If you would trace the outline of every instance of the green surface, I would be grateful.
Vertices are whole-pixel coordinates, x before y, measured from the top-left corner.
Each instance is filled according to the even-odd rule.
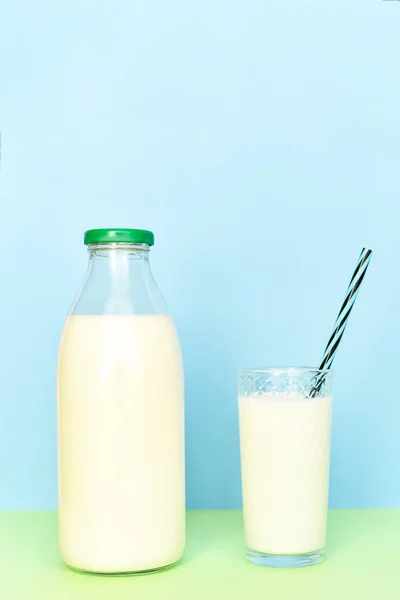
[[[237,599],[300,600],[400,600],[400,510],[347,510],[329,512],[329,539],[326,562],[316,566],[288,571],[269,569],[252,565],[245,561],[241,512],[235,511],[192,511],[188,513],[187,544],[183,560],[171,570],[144,576],[114,577],[87,575],[74,572],[64,566],[58,553],[56,514],[52,512],[0,512],[0,600],[93,600],[137,599],[142,600],[233,600]]]

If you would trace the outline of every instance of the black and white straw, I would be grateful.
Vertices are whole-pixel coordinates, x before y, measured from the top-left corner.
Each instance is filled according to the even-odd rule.
[[[360,255],[356,268],[351,279],[347,290],[345,299],[342,305],[336,320],[333,331],[326,346],[319,369],[322,370],[331,368],[337,350],[347,325],[349,316],[353,307],[363,280],[371,259],[372,250],[363,248]],[[309,395],[315,396],[319,391],[323,381],[323,373]]]

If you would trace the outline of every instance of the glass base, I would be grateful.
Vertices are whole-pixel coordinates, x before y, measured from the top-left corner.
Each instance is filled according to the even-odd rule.
[[[309,566],[321,563],[324,559],[324,551],[323,549],[301,554],[285,555],[269,554],[247,549],[246,552],[246,557],[249,562],[256,565],[277,568],[296,568]]]
[[[151,569],[135,571],[134,570],[130,571],[112,572],[90,570],[78,568],[71,565],[65,563],[68,568],[78,573],[89,575],[98,576],[116,577],[133,576],[147,575],[170,569],[176,565],[179,561]]]

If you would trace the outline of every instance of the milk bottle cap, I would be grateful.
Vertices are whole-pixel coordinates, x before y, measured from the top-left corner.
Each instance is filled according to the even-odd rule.
[[[148,230],[138,229],[117,228],[107,229],[94,229],[86,231],[84,235],[84,241],[85,245],[104,243],[142,243],[150,246],[154,245],[154,233]]]

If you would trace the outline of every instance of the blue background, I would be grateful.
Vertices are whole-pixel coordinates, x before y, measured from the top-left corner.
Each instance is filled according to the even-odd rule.
[[[153,228],[157,242],[152,257],[155,276],[176,318],[184,352],[187,386],[187,483],[189,508],[230,508],[241,506],[235,371],[238,366],[318,363],[362,245],[374,248],[373,260],[335,363],[336,376],[331,491],[331,507],[400,507],[400,397],[398,386],[400,324],[399,179],[400,92],[400,3],[377,0],[294,1],[282,0],[127,1],[14,1],[1,4],[0,37],[0,114],[2,138],[0,185],[1,268],[0,508],[52,508],[56,506],[56,437],[55,384],[57,348],[65,316],[85,271],[87,258],[81,235],[86,228],[108,226]]]

